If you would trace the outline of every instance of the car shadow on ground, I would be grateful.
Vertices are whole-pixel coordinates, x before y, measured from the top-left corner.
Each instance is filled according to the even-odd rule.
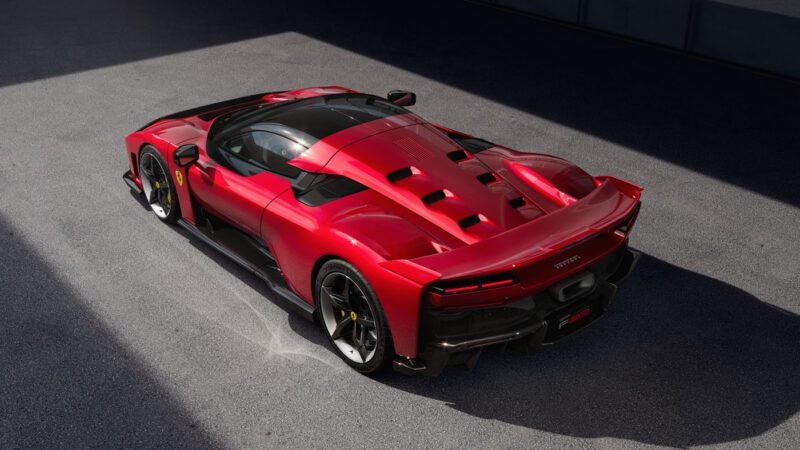
[[[533,356],[487,348],[473,372],[450,366],[440,377],[408,376],[388,371],[375,378],[396,389],[446,402],[453,408],[475,416],[554,433],[584,438],[611,437],[674,447],[729,442],[761,434],[787,420],[800,410],[800,361],[794,356],[800,353],[800,316],[770,305],[732,285],[644,255],[632,277],[626,282],[607,316],[587,330]],[[329,348],[321,328],[295,313],[292,307],[271,292],[263,281],[179,228],[172,227],[190,241],[193,246],[289,314],[288,323],[292,330],[311,343]]]
[[[298,309],[273,291],[266,282],[248,270],[200,240],[179,226],[175,225],[169,227],[186,239],[190,245],[258,293],[267,301],[271,302],[284,311],[288,313],[289,323],[293,331],[306,340],[314,344],[327,347],[328,343],[326,336],[316,322],[308,320],[302,316]],[[132,194],[148,211],[150,208],[140,195]]]
[[[581,333],[532,356],[492,348],[485,350],[473,372],[450,366],[440,377],[408,376],[388,371],[375,377],[379,382],[409,393],[443,401],[455,409],[474,416],[559,434],[584,438],[609,437],[677,447],[728,442],[759,435],[789,419],[800,410],[800,359],[800,316],[768,304],[737,287],[644,254],[633,276],[625,283],[607,316]],[[271,292],[263,281],[179,228],[172,227],[211,259],[288,313],[289,328],[310,342],[330,349],[321,328],[297,314],[292,307]]]
[[[387,372],[380,380],[395,388],[446,402],[454,409],[478,417],[569,436],[589,438],[610,437],[677,447],[728,442],[758,435],[794,416],[800,407],[800,318],[795,314],[770,306],[739,288],[645,255],[633,276],[622,289],[608,316],[587,330],[532,357],[512,352],[485,351],[472,373],[451,367],[438,378],[412,377]]]

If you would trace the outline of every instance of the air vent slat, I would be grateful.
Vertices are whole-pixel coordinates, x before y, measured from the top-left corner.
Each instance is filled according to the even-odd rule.
[[[421,198],[423,202],[427,205],[429,205],[438,201],[442,200],[447,197],[443,190],[437,190],[425,195]]]
[[[488,184],[497,181],[497,179],[495,175],[491,172],[487,172],[478,176],[477,175],[478,182],[479,181],[483,184]]]
[[[452,151],[447,154],[448,158],[455,162],[460,162],[465,160],[469,158],[469,154],[466,151],[462,150],[455,150],[457,151]]]
[[[463,229],[465,229],[480,223],[480,217],[476,214],[474,214],[458,221],[459,226]]]
[[[386,175],[387,180],[393,183],[409,177],[412,175],[412,171],[410,167],[406,167],[401,169],[397,170]]]
[[[512,199],[508,202],[511,207],[515,208],[519,208],[525,205],[526,203],[525,199],[522,197],[519,197]]]

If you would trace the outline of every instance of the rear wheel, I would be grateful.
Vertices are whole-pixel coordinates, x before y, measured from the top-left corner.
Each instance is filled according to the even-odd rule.
[[[140,173],[144,197],[157,217],[165,223],[175,223],[180,217],[180,210],[176,190],[169,172],[168,166],[159,153],[154,147],[148,145],[140,152]]]
[[[390,334],[382,308],[370,286],[354,266],[342,260],[332,260],[322,265],[316,279],[316,296],[320,321],[336,353],[352,367],[363,373],[374,373],[386,366],[393,354]]]

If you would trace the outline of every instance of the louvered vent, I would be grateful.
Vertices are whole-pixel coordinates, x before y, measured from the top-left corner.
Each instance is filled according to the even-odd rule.
[[[509,200],[509,205],[513,208],[519,208],[525,205],[526,203],[525,199],[522,197],[518,197],[513,199]]]
[[[421,198],[423,202],[427,205],[429,205],[438,201],[442,200],[447,197],[443,190],[437,190],[425,195]]]
[[[466,151],[462,150],[455,150],[457,151],[452,151],[447,154],[448,158],[455,162],[460,162],[465,160],[469,158],[469,154]]]
[[[410,167],[407,167],[397,170],[386,175],[387,181],[394,183],[401,180],[409,177],[412,175],[412,171]]]
[[[478,182],[479,181],[484,184],[488,184],[497,181],[497,180],[496,176],[492,173],[491,172],[487,172],[478,176],[477,175]]]
[[[476,214],[474,214],[458,221],[459,226],[463,229],[465,229],[480,223],[480,217]]]

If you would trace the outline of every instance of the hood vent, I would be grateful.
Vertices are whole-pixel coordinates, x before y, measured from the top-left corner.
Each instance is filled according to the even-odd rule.
[[[386,177],[389,182],[394,183],[406,178],[410,177],[412,175],[412,171],[410,167],[406,167],[401,169],[397,170],[386,175]]]
[[[442,189],[434,191],[421,197],[422,201],[427,205],[429,205],[438,201],[442,200],[446,197],[446,193]]]
[[[519,197],[512,199],[508,202],[511,207],[516,209],[526,205],[526,200],[522,197]]]
[[[479,216],[476,214],[474,214],[458,221],[459,226],[463,229],[465,229],[478,224],[481,220]]]
[[[478,182],[479,181],[483,184],[488,184],[499,180],[497,178],[492,172],[487,172],[478,176],[477,175]]]
[[[455,162],[460,162],[469,159],[469,155],[466,151],[462,150],[458,150],[450,152],[447,155],[448,158]]]

